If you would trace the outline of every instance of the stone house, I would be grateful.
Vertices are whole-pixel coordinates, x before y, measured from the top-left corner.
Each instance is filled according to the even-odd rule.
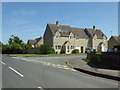
[[[79,50],[79,53],[85,53],[86,48],[91,48],[96,50],[97,51],[107,51],[107,38],[105,34],[100,30],[95,28],[95,26],[92,27],[94,28],[78,28],[64,25],[60,25],[57,20],[56,24],[47,24],[44,34],[43,38],[44,40],[43,39],[44,44],[48,44],[55,49],[55,52],[59,53],[63,52],[67,54],[71,54],[72,50],[77,49]]]
[[[36,38],[35,40],[28,40],[27,44],[32,46],[33,48],[37,47],[41,47],[39,46],[43,44],[43,37],[38,37],[40,38]]]
[[[110,49],[114,47],[114,45],[120,44],[120,36],[111,36],[109,40],[108,41],[108,48]]]

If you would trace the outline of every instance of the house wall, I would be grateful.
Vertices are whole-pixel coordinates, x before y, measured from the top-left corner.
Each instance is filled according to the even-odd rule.
[[[56,46],[61,46],[61,48],[63,44],[67,41],[68,41],[68,37],[60,37],[58,40],[55,35],[53,38],[53,46],[55,50],[55,52],[56,52],[60,53],[61,49],[56,49]]]
[[[87,40],[83,38],[79,38],[81,39],[76,39],[75,43],[76,41],[76,47],[79,47],[80,49],[79,48],[80,52],[79,50],[80,53],[85,53],[85,50],[87,46]],[[82,51],[81,49],[83,46],[83,52]]]
[[[63,44],[67,41],[71,42],[70,43],[70,47],[73,46],[74,46],[74,49],[70,49],[70,52],[73,52],[71,51],[77,48],[78,49],[79,47],[79,51],[81,54],[81,47],[83,47],[83,53],[85,53],[85,49],[87,45],[87,43],[86,39],[82,38],[78,39],[73,38],[73,39],[68,38],[70,37],[61,37],[58,39],[57,40],[56,35],[60,35],[57,33],[56,34],[53,38],[53,42],[54,44],[53,45],[56,52],[60,53],[61,49],[56,49],[56,45],[60,45],[62,47]]]
[[[93,37],[93,44],[92,42],[93,46],[92,44],[93,47],[91,48],[99,50],[98,49],[98,47],[101,42],[103,42],[104,46],[104,50],[102,51],[107,51],[108,47],[108,45],[107,40],[101,39],[96,39],[96,41]]]
[[[37,47],[41,47],[39,46],[41,45],[45,42],[43,42],[43,37],[41,40],[37,42],[38,43],[34,45]]]
[[[44,43],[42,44],[49,44],[52,48],[53,46],[53,35],[49,27],[47,26],[43,37],[44,41],[43,39]]]

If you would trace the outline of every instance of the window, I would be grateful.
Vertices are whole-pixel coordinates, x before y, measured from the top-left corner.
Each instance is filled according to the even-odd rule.
[[[74,46],[71,46],[71,49],[74,49]]]
[[[55,48],[56,49],[61,49],[61,46],[60,45],[56,45]]]
[[[79,36],[75,36],[76,39],[79,39],[81,37]]]
[[[58,49],[61,49],[61,46],[59,44]]]
[[[58,35],[55,37],[58,39],[61,37]]]
[[[74,36],[69,36],[70,39],[74,39]]]
[[[57,49],[57,46],[55,46],[55,49]]]

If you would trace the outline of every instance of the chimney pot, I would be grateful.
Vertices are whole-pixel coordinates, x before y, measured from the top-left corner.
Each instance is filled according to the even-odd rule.
[[[60,22],[56,21],[56,25],[60,24],[58,23]]]
[[[95,26],[93,26],[94,31],[95,30]]]

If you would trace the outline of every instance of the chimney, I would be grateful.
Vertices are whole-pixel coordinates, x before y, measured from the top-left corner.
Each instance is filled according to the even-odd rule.
[[[56,20],[56,25],[59,26],[59,22],[57,21]]]
[[[93,26],[93,30],[95,30],[95,26]]]

